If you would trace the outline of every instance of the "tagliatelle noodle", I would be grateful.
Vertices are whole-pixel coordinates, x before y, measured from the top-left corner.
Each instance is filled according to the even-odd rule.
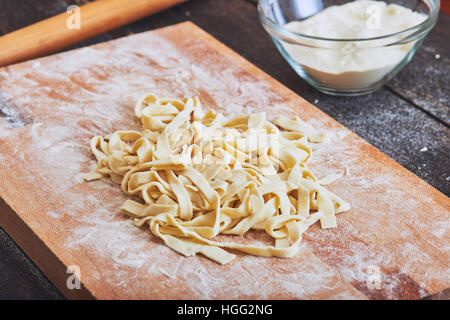
[[[265,112],[228,118],[211,110],[204,113],[198,98],[170,99],[161,99],[152,94],[147,94],[139,99],[135,107],[135,114],[142,122],[142,131],[118,131],[105,137],[97,136],[91,139],[90,148],[97,160],[96,169],[84,177],[88,181],[108,177],[114,182],[121,184],[122,189],[127,195],[139,197],[140,201],[126,200],[120,210],[133,218],[136,226],[148,225],[153,234],[162,239],[167,246],[188,257],[199,253],[223,265],[236,256],[224,249],[234,249],[258,256],[292,257],[298,250],[302,235],[309,226],[320,220],[322,228],[336,228],[335,214],[349,210],[349,204],[322,186],[337,179],[336,175],[319,180],[306,166],[312,155],[310,143],[320,143],[326,136],[298,118],[280,116],[270,123],[266,118]],[[218,234],[242,235],[252,229],[264,231],[276,240],[274,246],[261,246],[215,241]]]

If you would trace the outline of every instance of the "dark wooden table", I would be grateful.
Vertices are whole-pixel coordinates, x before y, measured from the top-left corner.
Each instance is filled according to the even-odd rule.
[[[256,8],[256,0],[193,0],[120,29],[102,35],[78,45],[80,47],[189,20],[193,22],[294,91],[352,130],[411,171],[447,195],[450,195],[450,172],[449,168],[450,142],[450,43],[449,39],[450,17],[441,12],[437,25],[424,42],[413,59],[398,76],[374,94],[360,97],[348,98],[327,96],[317,91],[296,75],[276,50],[272,42],[259,23]],[[0,227],[0,299],[63,299],[64,297],[39,269]],[[0,0],[0,35],[4,34],[64,11],[71,4],[83,4],[89,0],[14,0]],[[449,298],[448,290],[431,298]],[[425,147],[429,150],[425,152],[419,151]]]

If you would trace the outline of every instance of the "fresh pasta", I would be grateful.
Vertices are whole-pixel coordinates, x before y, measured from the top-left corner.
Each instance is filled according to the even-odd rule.
[[[278,116],[273,122],[267,120],[264,112],[228,118],[211,110],[204,112],[198,98],[164,99],[148,93],[139,99],[135,107],[135,114],[142,124],[142,130],[117,131],[105,137],[97,136],[91,139],[90,148],[97,160],[97,167],[84,177],[88,181],[109,177],[113,182],[120,184],[123,192],[133,198],[125,201],[121,208],[122,212],[133,218],[137,227],[148,225],[152,233],[161,239],[168,247],[188,257],[199,253],[221,264],[231,261],[236,256],[226,249],[238,250],[257,256],[292,257],[298,250],[302,235],[309,226],[319,221],[323,229],[336,227],[336,214],[350,209],[349,204],[325,188],[324,184],[332,182],[336,177],[330,177],[320,180],[306,167],[312,155],[310,144],[322,142],[326,136],[297,117]],[[241,244],[216,240],[219,234],[242,236],[251,229],[265,232],[274,239],[274,244],[270,246]]]

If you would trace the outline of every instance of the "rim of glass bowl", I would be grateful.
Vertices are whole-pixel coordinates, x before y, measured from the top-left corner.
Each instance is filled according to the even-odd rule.
[[[420,34],[435,25],[440,8],[440,0],[420,0],[429,8],[431,13],[426,20],[419,24],[404,30],[394,33],[376,37],[368,38],[356,38],[352,39],[334,38],[327,38],[308,35],[290,31],[272,20],[265,15],[263,7],[269,5],[272,0],[258,0],[257,10],[264,26],[266,24],[285,37],[291,42],[301,44],[297,42],[298,37],[322,41],[343,42],[356,42],[369,41],[393,38],[397,36],[405,35],[405,38]],[[393,43],[382,45],[384,46],[397,44],[405,39],[403,38],[399,40],[398,39]]]

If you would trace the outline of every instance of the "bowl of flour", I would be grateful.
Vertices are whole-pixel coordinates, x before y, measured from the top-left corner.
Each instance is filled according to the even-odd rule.
[[[305,80],[317,89],[325,93],[335,95],[359,95],[371,93],[379,88],[396,75],[412,58],[423,40],[436,23],[440,5],[439,0],[407,1],[390,1],[358,0],[354,1],[288,0],[260,0],[258,6],[261,22],[272,38],[278,50],[296,72]]]

